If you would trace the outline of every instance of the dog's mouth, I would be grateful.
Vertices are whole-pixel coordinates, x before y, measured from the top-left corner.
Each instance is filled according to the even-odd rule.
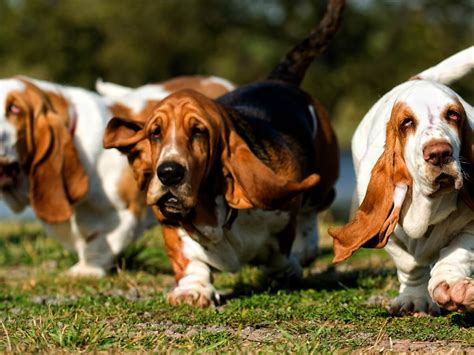
[[[441,194],[448,193],[454,190],[460,190],[462,186],[462,179],[461,179],[456,176],[446,173],[440,173],[435,179],[433,185],[435,186],[436,190],[433,195],[437,195]]]
[[[0,188],[6,188],[14,186],[16,182],[18,176],[20,172],[20,166],[18,162],[14,162],[12,163],[6,163],[0,164]]]
[[[185,207],[181,199],[177,197],[170,192],[168,192],[158,200],[157,204],[160,209],[161,213],[168,219],[173,221],[177,221],[181,220],[186,216],[189,211],[189,209]]]

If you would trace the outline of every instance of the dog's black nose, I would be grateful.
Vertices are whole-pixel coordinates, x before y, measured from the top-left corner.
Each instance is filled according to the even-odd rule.
[[[166,186],[172,186],[176,185],[182,181],[185,175],[185,168],[180,164],[175,162],[169,161],[170,162],[165,162],[159,165],[157,169],[157,173],[158,177],[162,183]]]

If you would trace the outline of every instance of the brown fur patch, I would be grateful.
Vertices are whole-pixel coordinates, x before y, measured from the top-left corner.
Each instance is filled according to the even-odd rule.
[[[329,233],[334,239],[334,257],[333,262],[339,262],[344,260],[361,247],[381,248],[385,246],[398,221],[400,208],[394,210],[393,193],[397,184],[403,184],[410,187],[412,182],[403,157],[403,146],[401,140],[405,140],[407,132],[400,129],[400,124],[410,112],[405,103],[398,103],[393,107],[390,120],[387,124],[385,149],[373,168],[371,177],[366,194],[353,220],[342,228],[329,228]]]
[[[165,243],[166,251],[172,266],[173,271],[175,275],[175,279],[177,283],[184,275],[185,269],[189,263],[189,260],[184,257],[182,248],[183,248],[182,242],[178,234],[178,231],[176,227],[162,225],[162,231]]]
[[[88,178],[80,161],[79,156],[67,127],[69,118],[66,101],[58,95],[50,96],[28,81],[22,80],[26,86],[25,92],[12,92],[8,100],[13,100],[21,109],[21,113],[17,115],[9,114],[8,118],[18,129],[18,148],[21,162],[28,175],[29,181],[29,195],[32,207],[38,218],[47,223],[57,223],[64,222],[72,216],[72,204],[83,198],[88,190]],[[58,107],[52,106],[57,103]]]
[[[118,194],[124,202],[129,210],[139,219],[143,217],[146,212],[147,207],[145,202],[146,198],[144,193],[140,191],[135,181],[132,170],[128,165],[123,171],[120,179],[118,183]]]

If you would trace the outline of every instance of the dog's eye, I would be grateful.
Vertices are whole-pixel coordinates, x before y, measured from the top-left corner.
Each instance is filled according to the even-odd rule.
[[[18,106],[14,104],[12,104],[8,106],[8,113],[11,113],[17,115],[21,113],[22,113],[22,109]]]
[[[459,121],[461,117],[459,113],[453,110],[448,110],[446,116],[447,120],[450,121],[455,122]]]
[[[161,128],[159,127],[157,127],[153,129],[150,134],[150,139],[154,140],[158,140],[161,139]]]
[[[191,131],[192,138],[193,137],[199,137],[207,135],[207,130],[204,128],[196,126],[194,126]]]
[[[413,127],[415,124],[414,119],[410,117],[406,117],[401,123],[400,128],[403,129],[407,129]]]

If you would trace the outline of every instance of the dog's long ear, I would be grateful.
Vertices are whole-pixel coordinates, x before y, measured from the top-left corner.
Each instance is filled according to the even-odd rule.
[[[460,160],[464,178],[463,187],[460,194],[465,203],[474,211],[474,133],[473,129],[469,124],[469,115],[473,113],[474,109],[470,108],[471,111],[466,110],[466,116],[463,121],[461,143]],[[471,117],[472,121],[474,122],[474,117]]]
[[[380,248],[384,247],[398,222],[400,211],[408,189],[411,183],[411,178],[404,162],[400,141],[397,137],[396,128],[388,122],[387,127],[384,151],[374,166],[364,199],[351,222],[340,228],[329,228],[329,233],[333,238],[334,257],[333,262],[340,262],[352,255],[359,247]]]
[[[109,122],[104,133],[103,144],[105,148],[116,148],[121,152],[126,155],[132,168],[134,177],[141,191],[145,188],[151,172],[152,163],[151,160],[151,148],[148,140],[144,139],[146,135],[144,128],[144,122],[134,120],[127,118],[114,117]]]
[[[145,137],[144,129],[144,123],[127,118],[114,117],[108,122],[103,139],[103,145],[105,149],[116,148],[125,153],[133,148],[136,143],[137,143]]]
[[[73,142],[73,138],[67,128],[65,123],[67,120],[55,111],[46,95],[37,88],[30,86],[30,100],[34,108],[31,128],[34,130],[31,134],[33,144],[31,164],[29,170],[29,193],[32,207],[37,217],[47,223],[60,223],[69,219],[72,214],[72,205],[82,199],[88,191],[89,183],[86,173]]]
[[[314,186],[319,182],[320,178],[317,174],[313,174],[300,181],[292,181],[275,173],[259,159],[255,155],[243,139],[238,134],[232,127],[227,132],[227,137],[224,138],[224,146],[221,157],[225,182],[225,197],[230,207],[238,209],[252,208],[271,209],[277,208],[298,194]]]

